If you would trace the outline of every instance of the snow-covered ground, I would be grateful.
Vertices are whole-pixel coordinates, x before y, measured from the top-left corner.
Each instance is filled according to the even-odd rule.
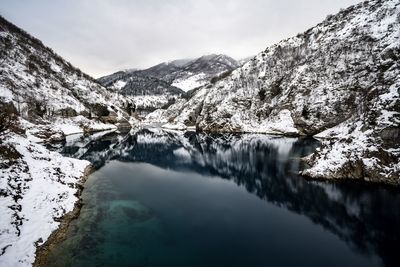
[[[89,161],[69,158],[56,152],[52,152],[42,145],[43,142],[64,141],[69,142],[77,136],[87,132],[99,132],[90,137],[95,138],[117,130],[115,125],[87,119],[83,115],[70,118],[55,118],[51,121],[43,121],[43,124],[35,124],[19,117],[15,125],[24,130],[19,133],[12,132],[8,130],[0,135],[0,266],[31,266],[35,259],[36,248],[45,242],[49,236],[59,226],[59,218],[73,210],[75,204],[78,199],[76,195],[78,186],[85,173],[85,169],[90,165]]]
[[[58,219],[67,213],[73,210],[75,203],[78,199],[75,195],[78,189],[77,185],[81,180],[90,163],[87,161],[67,158],[55,152],[51,152],[43,146],[29,140],[24,136],[9,132],[6,136],[2,136],[2,145],[0,175],[0,266],[4,267],[19,266],[31,266],[35,259],[36,246],[43,244],[52,232],[57,229],[59,224]],[[5,155],[8,150],[15,151],[15,155],[11,157]]]
[[[86,118],[82,116],[75,116],[77,117],[65,118],[57,118],[53,125],[57,129],[59,129],[66,135],[88,132],[93,132],[109,130],[117,130],[117,126],[112,124],[108,124],[98,121],[91,120]]]

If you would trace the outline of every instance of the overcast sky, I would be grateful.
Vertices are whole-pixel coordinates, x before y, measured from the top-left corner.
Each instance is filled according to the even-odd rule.
[[[73,64],[94,77],[99,77],[125,68],[145,68],[166,61],[181,58],[192,58],[211,53],[223,53],[238,59],[253,55],[284,38],[295,35],[320,22],[329,14],[337,13],[341,9],[361,1],[359,0],[158,0],[106,0],[102,1],[86,0],[0,0],[0,10],[4,17],[41,40]]]

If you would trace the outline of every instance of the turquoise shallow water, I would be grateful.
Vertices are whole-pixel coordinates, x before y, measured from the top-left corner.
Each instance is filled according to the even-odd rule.
[[[399,246],[399,191],[395,189],[351,183],[341,184],[307,181],[295,174],[302,167],[299,158],[309,153],[319,145],[316,141],[305,139],[279,138],[255,135],[213,135],[165,132],[154,129],[141,131],[127,136],[106,135],[98,138],[80,138],[69,142],[62,150],[63,154],[91,160],[98,169],[87,181],[83,195],[84,205],[79,218],[73,222],[67,233],[67,239],[54,250],[47,261],[49,266],[318,266],[397,266],[399,258],[396,251]]]

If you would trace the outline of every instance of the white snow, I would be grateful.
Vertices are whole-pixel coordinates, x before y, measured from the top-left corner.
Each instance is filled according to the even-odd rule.
[[[129,116],[122,111],[123,100],[122,96],[103,87],[73,67],[35,39],[26,40],[28,36],[3,24],[0,36],[7,37],[11,45],[1,63],[0,84],[0,100],[13,102],[20,112],[19,120],[20,127],[26,130],[26,136],[10,133],[1,136],[1,145],[13,146],[23,157],[13,162],[0,158],[1,163],[6,163],[0,170],[0,255],[0,266],[31,266],[35,258],[36,244],[41,245],[58,226],[57,218],[72,210],[77,199],[75,183],[79,182],[89,162],[64,157],[58,153],[51,152],[39,143],[49,138],[61,140],[67,135],[91,131],[116,130],[117,126],[79,116],[68,118],[59,118],[60,114],[66,113],[65,109],[72,109],[78,113],[87,112],[96,104],[111,108],[117,113],[119,119],[125,118],[129,121]],[[33,111],[37,111],[39,106],[46,113],[39,117],[32,116]],[[30,123],[22,118],[36,122]]]
[[[75,116],[77,117],[65,118],[57,118],[54,123],[54,127],[61,130],[65,135],[70,135],[80,133],[84,133],[86,129],[86,131],[92,132],[110,130],[117,130],[116,125],[103,123],[99,121],[90,120],[85,117],[81,116]]]
[[[394,184],[400,165],[395,159],[389,163],[380,162],[374,156],[382,150],[388,153],[388,157],[394,159],[400,155],[399,148],[383,146],[380,134],[388,129],[388,134],[400,125],[399,101],[400,75],[395,55],[400,43],[399,0],[377,1],[371,0],[357,5],[330,18],[311,29],[295,37],[289,38],[269,47],[225,78],[209,86],[200,88],[188,101],[178,101],[167,109],[148,116],[149,120],[168,122],[163,124],[163,128],[187,130],[187,125],[195,125],[200,130],[209,131],[283,134],[287,135],[320,133],[315,137],[328,140],[323,142],[323,147],[308,173],[313,177],[320,176],[329,177],[351,163],[363,164],[364,176],[377,177],[382,181],[390,178]],[[260,93],[263,88],[265,94],[262,98]],[[382,69],[376,65],[389,67]]]
[[[197,88],[206,84],[207,82],[206,75],[204,73],[200,73],[181,79],[175,79],[172,85],[181,89],[186,92],[193,89]]]
[[[13,96],[12,92],[8,89],[0,85],[0,99],[3,99],[3,101],[8,102],[13,100]]]
[[[58,73],[59,72],[61,72],[62,68],[54,62],[52,60],[50,63],[50,68],[54,71]]]
[[[113,88],[119,90],[123,88],[127,83],[128,82],[121,80],[119,80],[113,84]]]
[[[75,194],[77,189],[71,186],[79,181],[84,173],[85,168],[89,165],[88,161],[74,159],[63,157],[59,153],[51,152],[41,145],[32,142],[21,136],[13,135],[8,137],[6,143],[15,147],[18,152],[22,154],[23,158],[7,169],[0,169],[0,188],[10,195],[0,197],[0,249],[4,249],[4,254],[0,256],[0,267],[19,266],[31,266],[35,258],[36,244],[41,245],[59,225],[54,218],[59,218],[68,212],[72,211],[77,200]],[[21,209],[10,209],[14,204],[15,208],[20,205]],[[20,188],[20,193],[15,188]]]
[[[84,132],[82,128],[76,125],[64,123],[60,123],[62,124],[58,124],[57,127],[66,135],[70,135],[79,133],[83,133]]]
[[[168,103],[168,99],[171,97],[167,95],[142,95],[140,96],[127,96],[127,97],[131,102],[135,103],[136,107],[140,109],[151,109],[156,108],[158,109],[162,107]]]
[[[284,109],[278,113],[276,117],[273,117],[265,121],[260,124],[257,124],[243,120],[238,119],[236,123],[244,132],[251,133],[256,133],[279,134],[297,134],[299,133],[297,129],[294,124],[290,110]],[[236,116],[235,114],[232,118],[233,123]]]

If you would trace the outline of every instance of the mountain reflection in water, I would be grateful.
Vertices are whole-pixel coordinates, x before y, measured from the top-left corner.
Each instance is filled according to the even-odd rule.
[[[69,140],[59,151],[65,155],[90,161],[98,169],[113,160],[124,162],[141,162],[151,164],[164,169],[180,171],[193,171],[199,174],[231,180],[252,194],[276,206],[307,217],[315,224],[334,234],[347,244],[352,250],[364,255],[377,255],[385,266],[400,266],[400,256],[397,251],[400,246],[400,197],[398,189],[380,186],[346,182],[337,183],[308,181],[296,174],[303,167],[299,158],[308,155],[318,147],[319,143],[313,139],[284,138],[261,135],[246,134],[242,135],[226,134],[219,135],[189,132],[174,132],[149,127],[124,136],[111,133],[100,133],[94,136],[82,137]]]

